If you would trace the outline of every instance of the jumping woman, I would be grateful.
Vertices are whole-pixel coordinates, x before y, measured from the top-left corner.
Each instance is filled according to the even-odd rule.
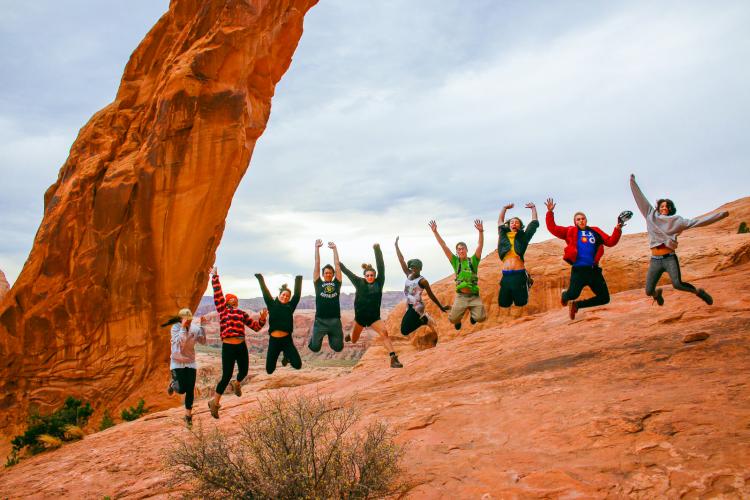
[[[455,274],[456,296],[448,318],[457,331],[461,328],[461,322],[467,308],[470,312],[470,323],[474,323],[486,321],[486,311],[480,296],[478,284],[478,267],[480,262],[484,239],[483,232],[483,222],[478,219],[473,222],[479,234],[477,247],[473,255],[468,257],[468,247],[463,241],[456,244],[456,254],[453,254],[439,233],[436,222],[432,219],[428,224],[441,248],[452,265]]]
[[[395,368],[402,368],[403,366],[398,359],[388,333],[386,325],[380,318],[380,309],[382,298],[383,286],[385,278],[384,273],[384,264],[382,251],[378,243],[373,245],[376,261],[377,271],[369,264],[361,264],[364,271],[364,279],[355,275],[344,264],[340,263],[341,270],[349,278],[356,290],[354,303],[355,315],[354,325],[351,336],[347,334],[346,341],[357,342],[363,329],[370,327],[378,333],[390,355],[390,367]]]
[[[437,332],[435,320],[425,313],[425,306],[422,300],[422,290],[426,291],[431,300],[436,304],[441,311],[445,312],[451,309],[449,306],[443,306],[432,291],[428,282],[421,274],[423,265],[420,259],[411,259],[406,262],[399,248],[399,236],[395,241],[396,252],[401,266],[406,276],[404,292],[407,304],[407,308],[401,322],[401,333],[406,336],[415,331],[422,326],[427,326],[437,338]]]
[[[192,411],[197,370],[195,343],[206,344],[206,335],[203,327],[206,321],[205,315],[201,317],[200,327],[192,325],[192,312],[187,308],[179,310],[178,321],[171,326],[171,345],[170,368],[172,376],[172,381],[167,392],[171,395],[175,392],[184,395],[185,414],[184,419],[188,427],[192,427]]]
[[[236,396],[241,396],[241,382],[248,374],[249,360],[247,346],[245,342],[245,325],[255,331],[259,331],[265,324],[267,314],[266,310],[261,311],[258,320],[253,318],[243,310],[238,309],[238,298],[232,294],[224,296],[219,279],[217,268],[213,267],[211,271],[215,306],[219,315],[220,325],[220,334],[222,341],[222,377],[216,387],[214,398],[210,399],[208,403],[211,414],[214,418],[219,418],[220,400],[232,377],[235,363],[238,367],[237,378],[231,382],[233,390]]]
[[[498,220],[498,255],[502,263],[502,276],[498,298],[499,307],[509,308],[511,305],[524,306],[528,303],[529,278],[525,266],[524,256],[530,241],[539,226],[537,212],[535,204],[530,202],[524,206],[532,210],[532,220],[526,228],[520,218],[514,217],[505,222],[506,211],[514,207],[513,203],[505,205],[500,212]]]
[[[268,289],[261,273],[254,276],[259,280],[264,300],[269,313],[269,342],[266,360],[266,373],[271,374],[275,371],[279,355],[283,352],[282,365],[291,364],[294,369],[301,369],[302,361],[293,341],[292,335],[294,326],[293,315],[301,296],[302,280],[301,274],[295,277],[294,296],[285,283],[280,289],[278,297],[274,299]]]
[[[630,212],[623,212],[619,217],[611,237],[598,227],[588,227],[586,214],[579,212],[574,215],[574,225],[565,227],[555,225],[554,212],[555,204],[553,198],[547,198],[546,203],[547,210],[546,219],[547,230],[555,236],[566,241],[566,246],[564,250],[563,259],[572,266],[568,290],[562,290],[561,302],[564,307],[568,306],[570,320],[574,319],[578,310],[582,308],[592,307],[609,303],[610,299],[608,288],[599,263],[604,251],[603,246],[613,247],[618,243],[622,233],[621,229]],[[588,286],[595,293],[594,297],[576,302],[584,286]]]
[[[316,309],[312,335],[307,347],[314,352],[319,352],[322,346],[323,337],[328,336],[328,345],[335,353],[343,350],[343,331],[340,312],[340,291],[342,280],[342,276],[338,254],[335,243],[329,241],[328,246],[333,251],[334,261],[334,267],[329,264],[323,267],[321,281],[320,256],[320,247],[324,244],[319,238],[315,243],[315,260],[313,276],[313,281],[315,289]]]
[[[709,305],[713,304],[713,298],[704,290],[682,281],[679,261],[675,252],[678,245],[677,236],[686,229],[712,224],[728,216],[727,211],[692,219],[687,219],[677,215],[674,203],[669,199],[659,199],[656,203],[656,210],[648,201],[635,180],[635,175],[630,175],[630,186],[637,205],[646,220],[650,249],[652,254],[646,278],[646,294],[654,299],[660,307],[664,304],[663,290],[656,287],[660,277],[666,271],[669,275],[675,290],[685,291],[695,294]]]

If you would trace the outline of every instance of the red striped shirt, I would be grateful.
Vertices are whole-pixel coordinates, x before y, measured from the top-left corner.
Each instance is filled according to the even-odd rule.
[[[222,339],[227,338],[243,338],[245,335],[245,325],[255,331],[259,331],[265,325],[265,320],[257,320],[253,318],[244,311],[237,308],[233,308],[227,305],[221,286],[218,275],[212,275],[212,284],[214,292],[214,300],[220,321],[220,335]]]

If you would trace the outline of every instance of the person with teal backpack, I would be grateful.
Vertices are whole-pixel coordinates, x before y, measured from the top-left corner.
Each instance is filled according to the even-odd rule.
[[[486,311],[479,294],[478,277],[478,268],[482,253],[484,237],[483,232],[483,222],[478,219],[473,222],[475,227],[479,233],[478,245],[474,253],[469,258],[467,243],[459,242],[456,246],[456,254],[453,254],[438,232],[436,221],[430,220],[429,226],[438,242],[452,266],[455,274],[456,290],[456,297],[448,318],[457,330],[461,328],[461,322],[467,308],[470,312],[470,322],[474,324],[486,320]]]

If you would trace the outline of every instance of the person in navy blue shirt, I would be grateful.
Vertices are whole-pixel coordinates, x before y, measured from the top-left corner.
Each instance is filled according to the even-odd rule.
[[[567,245],[564,250],[563,259],[572,266],[569,287],[562,292],[561,300],[562,306],[568,306],[570,319],[574,319],[578,310],[584,308],[607,304],[610,300],[608,288],[601,269],[598,264],[603,254],[603,246],[613,247],[618,243],[622,233],[621,229],[623,224],[619,218],[611,236],[597,227],[588,227],[585,213],[577,212],[574,216],[574,226],[563,227],[555,225],[554,214],[555,203],[550,197],[545,203],[548,210],[546,216],[546,222],[549,232],[558,238],[566,240]],[[584,300],[576,301],[585,285],[593,291],[594,297]]]

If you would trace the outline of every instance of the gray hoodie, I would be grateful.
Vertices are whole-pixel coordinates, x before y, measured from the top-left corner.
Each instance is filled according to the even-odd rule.
[[[171,352],[170,369],[183,368],[192,368],[197,369],[195,349],[195,342],[206,344],[206,336],[203,327],[191,325],[188,332],[180,323],[172,325],[171,334]]]
[[[708,225],[718,221],[728,216],[728,212],[725,211],[691,219],[687,219],[677,215],[668,216],[659,214],[649,202],[635,181],[634,177],[631,177],[630,184],[636,204],[646,220],[647,229],[649,237],[649,246],[652,248],[662,245],[674,250],[678,247],[677,237],[681,232],[689,228]]]

